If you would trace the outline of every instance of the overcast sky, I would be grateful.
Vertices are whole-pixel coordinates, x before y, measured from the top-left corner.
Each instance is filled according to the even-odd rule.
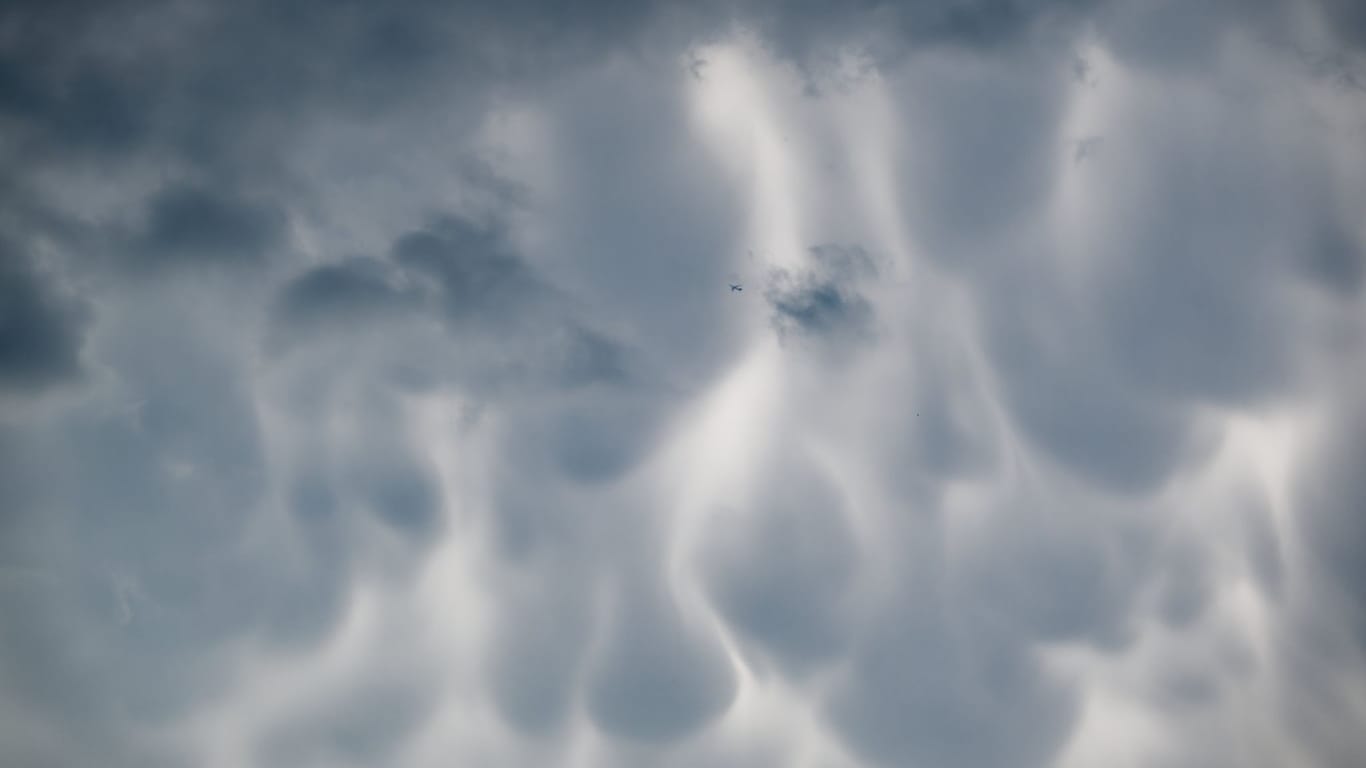
[[[0,8],[0,763],[9,766],[549,767],[1270,768],[1362,765],[1366,752],[1366,5],[1350,0],[1050,0],[725,2],[40,0]]]

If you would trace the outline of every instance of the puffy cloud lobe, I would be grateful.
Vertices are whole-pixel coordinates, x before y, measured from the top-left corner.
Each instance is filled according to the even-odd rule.
[[[149,199],[143,231],[130,243],[131,259],[142,264],[172,266],[199,262],[225,264],[241,263],[250,264],[262,261],[271,247],[276,245],[284,234],[285,217],[281,212],[267,205],[198,185],[176,184],[161,188]]]
[[[380,329],[381,338],[367,337],[378,346],[392,346],[381,337],[399,335],[412,341],[412,349],[433,341],[422,334],[423,324],[431,321],[444,328],[451,347],[448,361],[407,357],[399,364],[413,381],[445,381],[483,390],[512,383],[517,386],[579,389],[598,384],[624,384],[637,374],[635,355],[623,345],[580,322],[566,297],[538,277],[493,229],[478,227],[459,218],[445,217],[429,226],[400,236],[394,242],[387,259],[360,257],[315,267],[290,280],[274,301],[269,343],[278,354],[310,339],[364,337],[368,329]],[[593,462],[591,450],[575,452],[568,460]]]
[[[350,320],[365,322],[402,308],[408,303],[399,287],[392,284],[390,265],[375,259],[358,258],[318,267],[292,280],[283,290],[277,308],[278,322],[289,328],[323,330],[329,327],[346,326]]]
[[[935,555],[920,551],[921,559],[905,577],[908,587],[893,597],[854,652],[851,669],[832,693],[826,705],[828,716],[855,752],[881,765],[1046,765],[1068,733],[1076,706],[1070,691],[1040,668],[1029,647],[1006,626],[968,621],[954,610],[951,596],[926,560]]]
[[[792,671],[800,673],[839,654],[848,640],[848,627],[853,618],[848,600],[855,585],[858,551],[845,519],[844,501],[829,477],[809,458],[800,455],[779,457],[768,472],[758,472],[758,488],[743,508],[723,507],[708,518],[708,543],[701,558],[701,570],[717,604],[731,625],[750,636]]]
[[[530,579],[528,585],[503,599],[504,611],[499,623],[499,635],[488,664],[489,683],[494,700],[502,716],[522,731],[538,736],[545,736],[562,726],[572,707],[578,704],[575,694],[582,672],[588,635],[595,612],[582,582],[565,578],[562,572],[558,577],[549,574]]]
[[[1008,299],[991,321],[988,339],[997,362],[997,373],[1002,379],[1005,399],[1022,432],[1064,464],[1104,485],[1131,492],[1148,490],[1160,483],[1179,462],[1188,442],[1187,426],[1177,413],[1146,397],[1124,389],[1121,381],[1112,371],[1076,365],[1082,344],[1063,341],[1070,334],[1087,334],[1082,328],[1032,327],[1025,318],[1011,312]]]
[[[672,741],[699,728],[722,713],[734,698],[736,687],[735,673],[719,645],[700,628],[679,615],[666,594],[646,586],[624,584],[606,622],[606,635],[586,685],[587,707],[597,725],[609,733],[628,740],[651,742]]]

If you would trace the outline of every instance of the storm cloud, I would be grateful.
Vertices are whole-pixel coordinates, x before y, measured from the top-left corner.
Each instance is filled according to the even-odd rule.
[[[1366,489],[1357,468],[1366,462],[1366,278],[1366,19],[1350,1],[1138,3],[1125,0],[672,3],[236,2],[9,2],[0,12],[0,701],[0,763],[22,765],[1000,766],[1353,766],[1366,754]]]

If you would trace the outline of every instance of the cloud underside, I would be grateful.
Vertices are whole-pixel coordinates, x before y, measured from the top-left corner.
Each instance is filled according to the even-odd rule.
[[[1366,525],[1363,289],[1366,187],[1366,25],[1352,3],[1142,3],[1117,0],[988,0],[966,3],[441,4],[419,0],[392,4],[10,3],[0,21],[0,407],[0,763],[20,765],[772,765],[819,766],[1352,765],[1366,750]]]

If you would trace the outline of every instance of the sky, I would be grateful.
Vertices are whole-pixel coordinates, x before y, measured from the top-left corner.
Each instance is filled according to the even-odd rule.
[[[0,763],[17,766],[447,766],[811,768],[1254,768],[1359,766],[1366,755],[1366,79],[1366,6],[1350,0],[538,1],[15,0],[0,11]]]

